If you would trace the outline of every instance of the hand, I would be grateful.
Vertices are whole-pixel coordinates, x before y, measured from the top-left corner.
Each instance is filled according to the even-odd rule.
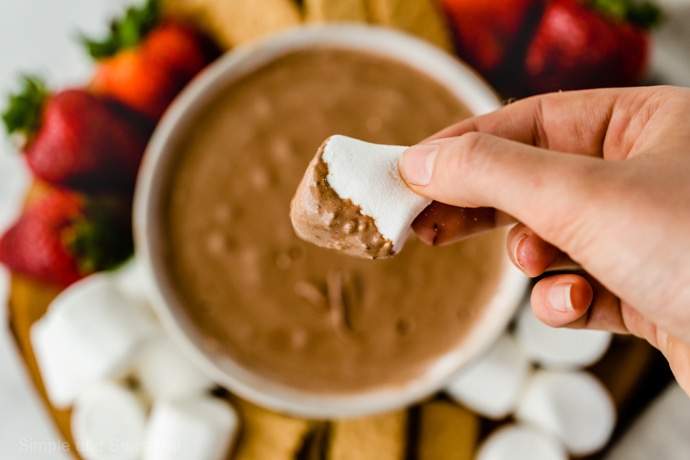
[[[555,93],[522,100],[487,115],[466,120],[407,150],[400,160],[401,175],[413,190],[436,201],[426,212],[419,216],[413,227],[419,237],[431,244],[446,244],[486,228],[517,220],[508,237],[508,250],[513,262],[529,276],[541,275],[550,268],[572,258],[587,272],[549,275],[537,282],[532,293],[532,305],[537,317],[553,327],[591,328],[634,334],[649,341],[665,355],[680,385],[690,395],[690,88],[652,87]]]

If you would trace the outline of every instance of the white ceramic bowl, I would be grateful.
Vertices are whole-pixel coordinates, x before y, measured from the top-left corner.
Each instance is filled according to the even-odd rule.
[[[170,167],[171,154],[185,127],[215,96],[217,90],[286,53],[321,46],[334,47],[377,54],[402,62],[432,77],[450,90],[476,115],[495,110],[500,106],[500,101],[492,90],[474,71],[443,51],[408,35],[382,28],[358,25],[329,26],[301,27],[234,50],[219,59],[186,88],[166,114],[155,132],[142,166],[135,196],[135,235],[138,254],[151,280],[151,301],[170,333],[213,378],[233,392],[260,405],[279,411],[312,418],[337,418],[363,415],[404,407],[441,389],[463,365],[482,352],[503,332],[525,292],[527,279],[505,258],[497,291],[486,307],[486,312],[460,348],[451,350],[438,358],[425,375],[396,387],[345,395],[321,393],[315,394],[274,382],[205,347],[203,338],[187,320],[182,307],[163,274],[160,242],[156,239],[161,223],[155,218],[164,198],[164,171]]]

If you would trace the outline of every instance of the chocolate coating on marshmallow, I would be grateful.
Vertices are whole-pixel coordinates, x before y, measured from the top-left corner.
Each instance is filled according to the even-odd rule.
[[[401,249],[409,233],[412,221],[431,201],[414,193],[406,186],[400,177],[397,168],[398,158],[407,147],[372,144],[344,136],[337,135],[329,138],[323,143],[310,163],[292,201],[290,214],[293,227],[300,238],[322,247],[334,249],[359,258],[375,259],[392,257]]]

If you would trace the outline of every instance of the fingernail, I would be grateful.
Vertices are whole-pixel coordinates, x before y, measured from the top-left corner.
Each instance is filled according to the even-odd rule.
[[[528,237],[528,234],[523,234],[518,240],[515,245],[513,254],[515,263],[517,264],[520,269],[524,271],[525,267],[522,262],[521,258],[522,250],[522,246],[524,242]]]
[[[433,172],[435,160],[438,152],[438,145],[432,144],[418,144],[407,149],[401,157],[400,164],[400,171],[402,176],[406,182],[412,185],[425,186],[430,183]]]
[[[563,284],[557,284],[550,289],[549,296],[549,301],[553,309],[560,312],[573,312],[574,310],[571,294],[573,283],[565,283]]]

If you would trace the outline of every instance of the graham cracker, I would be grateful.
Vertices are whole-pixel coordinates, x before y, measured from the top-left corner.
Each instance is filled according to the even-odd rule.
[[[325,460],[327,455],[326,451],[330,434],[330,422],[326,421],[321,421],[316,423],[316,425],[306,438],[301,450],[296,457],[299,460]]]
[[[479,425],[479,419],[474,413],[458,405],[444,401],[432,401],[421,406],[419,426],[419,435],[417,447],[418,460],[473,460],[478,439]]]
[[[230,48],[278,31],[299,25],[302,21],[299,9],[296,3],[291,0],[203,0],[206,5],[207,16],[209,23],[210,32],[222,47]]]
[[[365,0],[304,0],[304,16],[306,22],[353,22],[364,23],[368,22],[368,15]]]
[[[343,420],[334,422],[331,427],[331,438],[328,450],[328,460],[400,460],[405,459],[408,416],[408,411],[396,411],[389,413],[363,418]]]
[[[453,52],[453,46],[451,32],[445,17],[436,0],[366,0],[369,15],[372,22],[378,24],[402,30],[426,40],[446,51]]]
[[[241,422],[241,431],[234,450],[233,460],[293,460],[316,422],[296,418],[272,412],[238,398],[233,400],[235,406],[238,410]]]
[[[161,4],[164,12],[170,16],[201,25],[207,24],[208,6],[211,2],[208,0],[161,0]]]

